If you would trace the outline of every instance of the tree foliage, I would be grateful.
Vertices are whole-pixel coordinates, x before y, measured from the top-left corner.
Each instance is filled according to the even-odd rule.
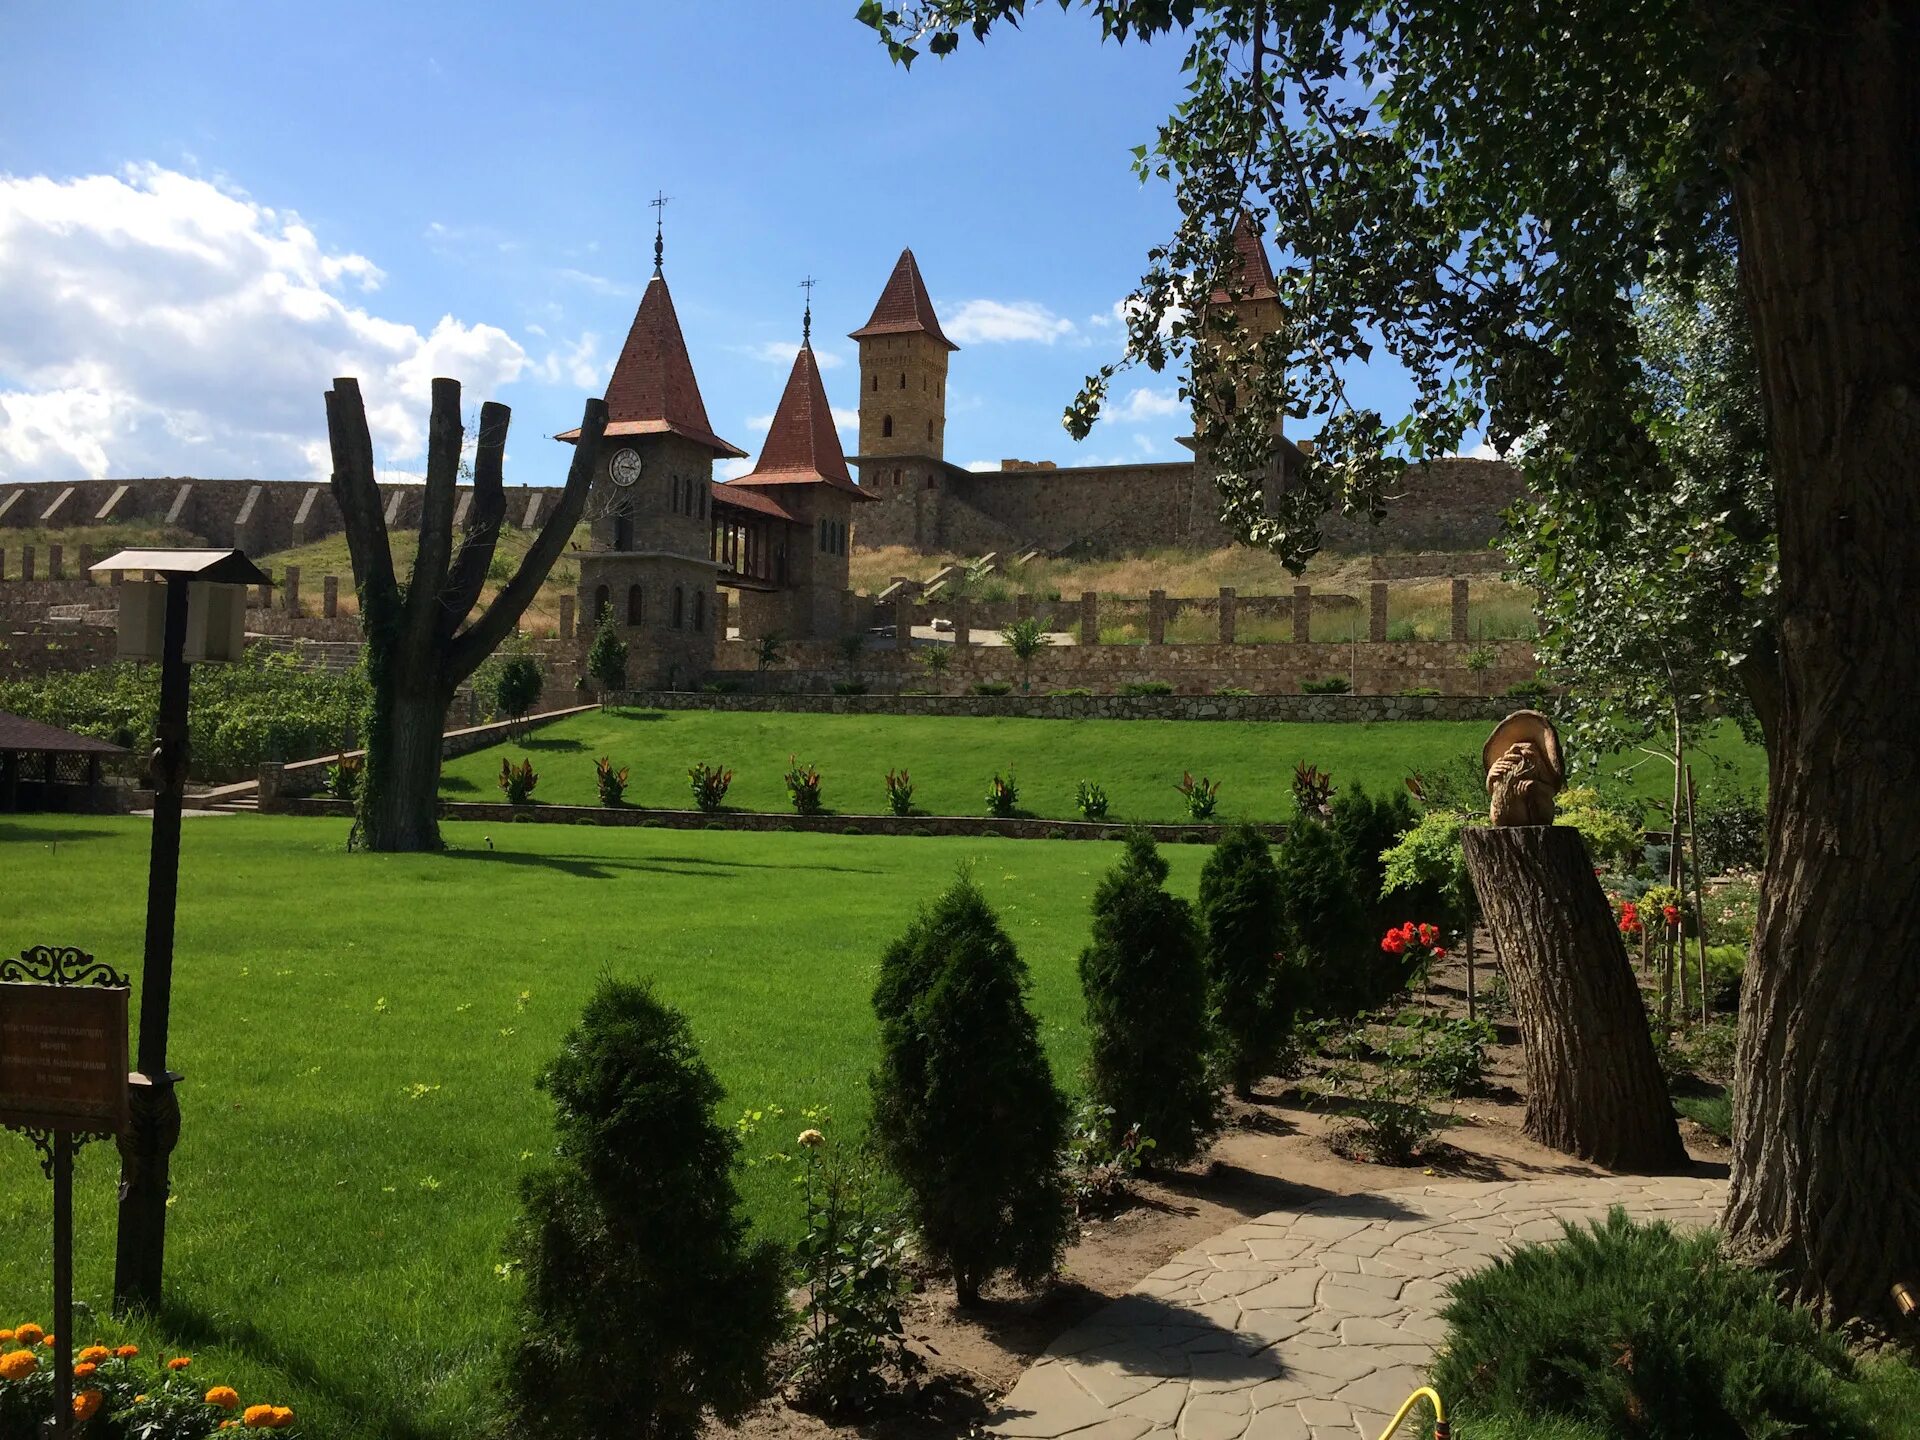
[[[587,661],[588,673],[603,691],[625,689],[629,646],[621,637],[614,621],[612,610],[608,607],[602,610],[596,621],[594,636],[588,650]]]
[[[1129,831],[1122,857],[1095,888],[1091,942],[1078,959],[1090,1037],[1088,1075],[1090,1098],[1110,1110],[1111,1140],[1118,1141],[1135,1124],[1156,1143],[1154,1154],[1178,1163],[1192,1157],[1216,1120],[1216,1099],[1208,1071],[1207,980],[1193,914],[1188,902],[1165,891],[1168,865],[1145,830]]]
[[[977,886],[965,874],[920,914],[884,955],[873,1004],[881,1025],[881,1061],[873,1079],[873,1127],[884,1157],[908,1194],[908,1210],[929,1257],[951,1268],[961,1303],[976,1301],[981,1284],[996,1271],[1009,1270],[1020,1283],[1037,1284],[1054,1273],[1071,1219],[1060,1164],[1066,1125],[1065,1105],[1054,1085],[1026,999],[1027,969]]]
[[[1243,822],[1227,827],[1201,870],[1198,906],[1204,929],[1211,1009],[1229,1083],[1242,1098],[1269,1072],[1291,1026],[1295,986],[1281,955],[1281,893],[1269,843],[1258,829]]]

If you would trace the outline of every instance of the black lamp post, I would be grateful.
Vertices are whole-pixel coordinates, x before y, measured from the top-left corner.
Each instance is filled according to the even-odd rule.
[[[245,555],[235,549],[130,549],[91,566],[94,571],[142,571],[148,583],[121,586],[118,653],[124,658],[157,659],[163,668],[151,774],[155,793],[135,1072],[129,1075],[131,1125],[119,1140],[122,1174],[114,1286],[114,1313],[157,1308],[161,1297],[170,1157],[180,1134],[180,1110],[175,1088],[183,1076],[167,1068],[167,1050],[182,807],[189,764],[187,718],[191,662],[237,659],[243,646],[244,586],[271,582]]]

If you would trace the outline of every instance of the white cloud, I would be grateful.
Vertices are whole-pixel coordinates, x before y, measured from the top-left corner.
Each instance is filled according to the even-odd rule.
[[[946,333],[959,344],[1017,342],[1036,342],[1050,345],[1076,333],[1074,323],[1035,301],[999,301],[987,299],[971,299],[952,306],[943,303],[939,308],[948,318],[942,322]]]
[[[752,472],[755,462],[752,458],[738,458],[719,461],[717,465],[718,476],[723,481],[731,481]]]
[[[982,473],[999,472],[1002,467],[1000,460],[976,460],[967,463],[966,468],[969,472]]]
[[[67,178],[0,176],[0,478],[57,479],[106,474],[325,475],[328,465],[322,396],[335,375],[359,378],[381,469],[423,458],[430,379],[443,374],[461,378],[471,401],[489,397],[527,368],[526,351],[501,329],[442,316],[429,332],[372,313],[351,297],[376,290],[382,273],[367,256],[329,251],[295,213],[264,206],[239,191],[154,165],[139,165],[121,174]]]
[[[842,431],[852,430],[857,431],[859,419],[857,408],[832,406],[831,413],[836,429]],[[747,431],[753,433],[763,433],[769,430],[774,417],[772,413],[748,417],[745,423]]]
[[[1180,415],[1185,411],[1185,407],[1175,391],[1138,387],[1122,399],[1103,407],[1102,418],[1121,423],[1137,423]]]
[[[565,266],[556,272],[559,278],[601,294],[617,297],[633,298],[640,293],[636,288],[627,283],[610,279],[600,275]]]
[[[593,395],[603,393],[613,362],[600,356],[598,338],[593,332],[585,332],[570,345],[564,343],[552,350],[537,364],[530,367],[530,375],[551,384],[562,385]]]
[[[1105,314],[1089,317],[1089,324],[1103,330],[1112,328],[1127,329],[1130,315],[1142,308],[1140,302],[1129,297],[1115,302]],[[1175,323],[1185,312],[1176,306],[1171,308],[1161,316],[1156,328],[1161,336],[1170,336]]]
[[[765,341],[753,344],[742,344],[729,347],[735,352],[766,362],[790,368],[799,348],[798,342]],[[834,352],[815,347],[813,355],[820,370],[834,369],[844,364],[844,357]]]
[[[1468,458],[1485,459],[1498,459],[1502,458],[1499,453],[1490,442],[1483,439],[1470,450],[1464,453]]]

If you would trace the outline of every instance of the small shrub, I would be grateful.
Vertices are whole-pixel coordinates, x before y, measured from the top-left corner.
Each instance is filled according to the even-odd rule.
[[[885,781],[886,795],[891,813],[901,818],[912,814],[912,799],[915,790],[908,771],[904,769],[897,772],[890,769],[886,772]]]
[[[1642,828],[1634,815],[1608,804],[1591,787],[1577,786],[1563,790],[1557,798],[1556,823],[1579,829],[1596,864],[1613,865],[1626,869],[1632,869],[1642,857],[1644,842]]]
[[[1271,1068],[1291,1028],[1294,995],[1280,953],[1280,895],[1269,842],[1254,826],[1239,823],[1227,829],[1202,868],[1199,887],[1199,912],[1204,931],[1211,1008],[1228,1082],[1243,1099]]]
[[[714,813],[720,809],[733,777],[733,772],[701,762],[691,767],[688,773],[696,805],[701,812]]]
[[[978,696],[989,697],[1002,697],[1011,693],[1012,688],[1011,683],[982,681],[975,683],[972,687],[972,693]]]
[[[603,609],[597,618],[594,635],[587,656],[587,671],[603,692],[622,690],[626,687],[626,670],[630,646],[621,638],[614,622],[611,606]]]
[[[1083,687],[1057,689],[1047,692],[1051,698],[1091,698],[1093,691]]]
[[[1777,1301],[1769,1274],[1723,1259],[1716,1231],[1677,1233],[1664,1223],[1637,1225],[1616,1207],[1604,1222],[1565,1223],[1559,1243],[1526,1245],[1453,1282],[1451,1299],[1441,1316],[1450,1330],[1432,1369],[1433,1384],[1469,1418],[1498,1415],[1517,1421],[1568,1420],[1589,1424],[1605,1435],[1652,1437],[1762,1437],[1817,1434],[1830,1440],[1865,1440],[1875,1429],[1849,1388],[1856,1370],[1841,1336],[1821,1329],[1811,1312]]]
[[[1219,697],[1242,698],[1250,697],[1256,692],[1244,687],[1224,686],[1216,689],[1214,693]]]
[[[1409,698],[1429,698],[1441,696],[1442,692],[1439,688],[1430,686],[1409,687],[1399,692],[1402,697]]]
[[[493,674],[493,701],[498,713],[516,726],[537,701],[541,692],[543,680],[538,662],[531,653],[521,650],[504,655]]]
[[[1077,1217],[1111,1212],[1128,1193],[1130,1179],[1143,1166],[1156,1146],[1154,1139],[1143,1134],[1137,1122],[1121,1128],[1111,1107],[1083,1099],[1076,1108],[1069,1130],[1063,1168]]]
[[[1292,781],[1292,792],[1297,812],[1304,818],[1326,821],[1332,814],[1332,800],[1335,790],[1330,774],[1305,761],[1300,761],[1296,765]]]
[[[773,632],[759,638],[756,644],[756,669],[763,672],[781,663],[783,656],[783,639],[779,633]]]
[[[1420,1157],[1440,1128],[1440,1118],[1424,1103],[1424,1092],[1412,1069],[1390,1053],[1381,1055],[1377,1074],[1368,1081],[1357,1081],[1351,1074],[1335,1070],[1334,1088],[1352,1094],[1348,1123],[1329,1136],[1329,1145],[1345,1158],[1398,1166],[1408,1165]]]
[[[1019,792],[1014,776],[1010,773],[1004,778],[996,773],[991,782],[986,797],[986,802],[989,815],[1001,818],[1012,818],[1015,814]]]
[[[1465,667],[1476,676],[1492,668],[1498,655],[1492,646],[1483,644],[1476,647],[1467,653],[1464,660]]]
[[[629,766],[615,770],[609,757],[602,756],[596,760],[596,782],[600,804],[608,807],[620,805],[629,782]]]
[[[511,804],[522,804],[528,801],[537,784],[537,774],[530,760],[524,760],[517,766],[504,757],[497,783]]]
[[[720,695],[737,693],[741,687],[740,682],[735,680],[721,680],[715,681],[703,682],[700,688],[703,693]]]
[[[363,756],[351,756],[341,753],[333,764],[326,768],[322,784],[325,793],[335,799],[350,800],[355,798],[364,767]]]
[[[1478,902],[1465,866],[1460,834],[1470,825],[1485,823],[1485,812],[1471,815],[1454,809],[1430,807],[1392,845],[1380,854],[1381,876],[1379,891],[1383,905],[1389,895],[1404,906],[1438,916],[1442,930],[1459,934],[1478,919]]]
[[[1338,839],[1357,886],[1362,906],[1370,920],[1369,930],[1376,930],[1388,921],[1388,908],[1402,909],[1406,902],[1390,907],[1382,900],[1385,877],[1384,853],[1391,849],[1403,834],[1414,827],[1417,819],[1409,796],[1403,792],[1373,799],[1361,785],[1355,785],[1331,804],[1328,818],[1331,830]]]
[[[1022,666],[1022,693],[1029,692],[1032,661],[1040,651],[1051,644],[1051,636],[1046,633],[1037,619],[1029,617],[1017,620],[1002,630],[1001,638]]]
[[[1487,1049],[1496,1039],[1491,1025],[1485,1021],[1410,1012],[1399,1017],[1385,1048],[1395,1060],[1405,1065],[1423,1093],[1455,1099],[1477,1093],[1484,1087]]]
[[[1551,687],[1541,680],[1529,680],[1514,683],[1504,693],[1505,697],[1537,704],[1549,698],[1552,693]]]
[[[1273,851],[1281,898],[1281,950],[1300,975],[1304,1005],[1323,1016],[1350,1016],[1371,1008],[1391,994],[1401,967],[1382,965],[1382,953],[1368,933],[1357,889],[1339,842],[1325,825],[1301,824],[1290,827],[1286,837]]]
[[[1739,999],[1749,952],[1747,946],[1709,944],[1706,953],[1709,996],[1713,1009],[1729,1014],[1737,1011]]]
[[[1141,682],[1130,682],[1122,685],[1119,693],[1124,696],[1142,697],[1153,696],[1168,696],[1174,694],[1174,688],[1171,683],[1159,681],[1145,681]]]
[[[1106,819],[1110,804],[1104,787],[1097,782],[1084,779],[1078,782],[1076,789],[1076,807],[1084,820],[1095,821]]]
[[[1692,1121],[1724,1142],[1731,1140],[1731,1098],[1726,1092],[1711,1095],[1674,1097],[1673,1105],[1676,1114]]]
[[[943,680],[952,663],[952,649],[949,644],[938,643],[927,646],[918,652],[920,662],[933,680],[937,683]]]
[[[1304,680],[1300,682],[1301,693],[1312,695],[1346,694],[1351,692],[1351,684],[1347,678],[1339,676],[1333,676],[1315,680]]]
[[[795,756],[790,753],[790,765],[784,776],[784,783],[790,800],[797,814],[811,816],[821,814],[821,776],[817,765],[800,766]]]
[[[522,1320],[509,1328],[505,1372],[507,1406],[524,1433],[561,1434],[586,1440],[695,1440],[709,1409],[724,1422],[735,1420],[771,1389],[766,1357],[789,1326],[780,1250],[771,1242],[750,1243],[730,1172],[738,1143],[713,1117],[723,1089],[699,1056],[684,1018],[637,984],[605,978],[538,1083],[555,1102],[554,1160],[522,1182],[522,1214],[508,1247],[526,1277]],[[606,1346],[614,1336],[641,1361],[609,1365]]]
[[[1197,782],[1190,772],[1184,772],[1182,780],[1176,787],[1185,798],[1190,818],[1196,821],[1205,821],[1212,818],[1216,810],[1220,782],[1210,780],[1203,775]]]
[[[837,681],[832,683],[831,689],[833,694],[841,696],[858,696],[868,693],[868,687],[866,683],[859,681]]]
[[[1027,969],[977,886],[964,873],[938,900],[922,911],[883,957],[873,1004],[881,1026],[879,1067],[873,1078],[873,1126],[882,1154],[908,1194],[908,1210],[928,1257],[951,1268],[961,1304],[976,1303],[982,1283],[996,1271],[1009,1270],[1023,1284],[1037,1284],[1054,1272],[1071,1223],[1060,1159],[1066,1141],[1065,1106],[1054,1087],[1027,998]]]
[[[1747,795],[1735,795],[1716,804],[1696,807],[1695,836],[1702,868],[1708,874],[1721,874],[1734,869],[1757,869],[1764,865],[1767,833],[1767,815],[1763,805]]]
[[[1215,1122],[1215,1097],[1206,1069],[1209,1048],[1206,973],[1191,907],[1164,889],[1169,866],[1145,831],[1129,832],[1121,860],[1099,881],[1093,901],[1092,943],[1080,954],[1078,967],[1089,1029],[1088,1087],[1091,1098],[1114,1112],[1116,1126],[1139,1123],[1175,1163],[1191,1158]]]

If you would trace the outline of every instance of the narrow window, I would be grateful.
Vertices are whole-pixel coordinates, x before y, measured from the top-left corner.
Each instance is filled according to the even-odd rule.
[[[929,472],[926,479],[926,489],[931,491],[938,489],[938,483],[936,473]]]
[[[883,417],[882,432],[882,437],[891,437],[893,433],[893,421],[891,415],[887,415]]]
[[[871,378],[871,390],[877,394],[880,387],[879,377],[876,371]]]
[[[601,585],[596,588],[593,609],[593,614],[597,624],[598,619],[606,615],[610,608],[610,592],[608,586]]]
[[[705,609],[706,595],[704,590],[695,590],[693,600],[693,628],[697,631],[703,631],[705,623]]]
[[[818,548],[824,552],[828,547],[828,523],[823,517],[819,523]]]
[[[623,509],[615,515],[613,547],[616,551],[631,551],[634,547],[634,533],[632,516]]]
[[[899,388],[903,390],[906,388],[906,376],[905,372],[901,372],[899,378]]]
[[[672,617],[673,628],[680,629],[684,627],[684,605],[685,601],[684,586],[676,585],[674,589],[674,595]]]
[[[934,439],[935,422],[930,418],[927,423],[927,440],[931,443]]]
[[[627,601],[627,625],[634,627],[638,627],[644,624],[644,598],[642,586],[637,583],[629,586]]]

